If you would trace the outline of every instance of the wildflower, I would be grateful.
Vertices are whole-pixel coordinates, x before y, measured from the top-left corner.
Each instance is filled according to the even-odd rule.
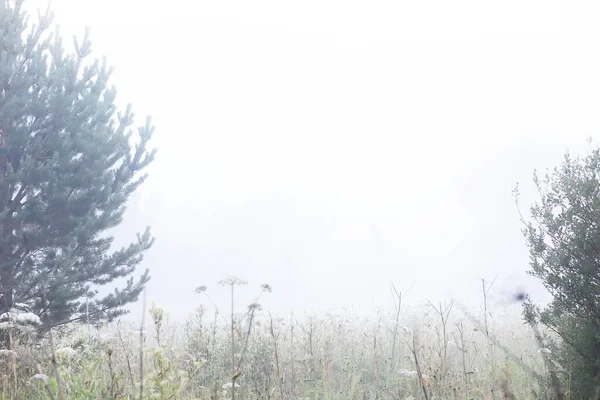
[[[223,390],[228,390],[232,388],[234,384],[232,382],[228,382],[221,386]],[[237,388],[241,386],[237,383],[235,383],[235,387]]]
[[[18,313],[15,318],[16,322],[22,324],[41,325],[41,321],[40,317],[33,313],[29,312],[24,312],[26,313]]]
[[[196,288],[195,291],[196,294],[204,293],[207,289],[207,287],[205,286],[200,286]]]
[[[77,356],[77,351],[70,347],[63,347],[65,348],[60,348],[55,351],[57,352],[55,352],[57,356],[67,358],[71,358]]]
[[[259,311],[263,308],[262,307],[261,305],[257,303],[253,303],[248,306],[249,311]]]
[[[261,289],[265,292],[271,293],[272,291],[272,289],[270,285],[268,284],[263,284],[262,286],[261,284]]]
[[[47,375],[40,373],[34,375],[29,379],[33,380],[38,379],[38,380],[42,380],[44,383],[48,383],[48,379],[49,379]]]
[[[30,309],[28,305],[23,303],[14,303],[14,307],[17,309],[28,312],[30,311]]]
[[[219,281],[218,284],[222,286],[244,285],[248,282],[238,277],[232,276],[227,276],[227,277]]]
[[[417,372],[418,371],[402,369],[400,371],[399,369],[399,374],[403,376],[410,377],[415,377],[418,375]]]
[[[17,326],[19,328],[30,325],[41,325],[41,321],[40,317],[33,313],[15,308],[12,308],[7,311],[1,314],[0,315],[0,329],[5,329]]]
[[[6,356],[13,355],[17,355],[15,351],[7,349],[0,349],[0,356],[1,356],[8,355]]]

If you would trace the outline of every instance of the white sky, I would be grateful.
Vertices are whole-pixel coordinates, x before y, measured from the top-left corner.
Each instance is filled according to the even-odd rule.
[[[519,180],[527,203],[534,199],[531,170],[555,165],[567,149],[578,152],[586,148],[585,139],[600,132],[600,11],[596,2],[507,0],[497,1],[230,1],[52,0],[57,20],[66,36],[81,35],[89,25],[96,55],[106,55],[115,69],[112,82],[119,88],[119,101],[132,102],[140,118],[151,113],[158,128],[154,143],[160,150],[147,183],[132,202],[127,219],[118,236],[126,240],[150,223],[158,241],[143,263],[154,276],[147,293],[177,318],[185,316],[199,300],[192,289],[206,284],[216,301],[225,301],[224,290],[215,283],[229,273],[249,280],[242,303],[251,298],[259,284],[269,282],[275,289],[263,305],[277,312],[332,309],[347,306],[359,311],[391,305],[388,285],[392,279],[400,289],[416,281],[409,297],[416,302],[454,297],[468,304],[479,298],[480,278],[498,276],[497,293],[524,288],[543,298],[540,288],[525,276],[528,258],[510,191]],[[29,7],[44,6],[45,0],[29,0]]]

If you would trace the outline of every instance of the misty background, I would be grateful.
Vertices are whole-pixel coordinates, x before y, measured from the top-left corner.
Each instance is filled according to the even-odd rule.
[[[149,170],[150,176],[131,201],[124,223],[116,230],[117,243],[126,244],[149,224],[157,240],[140,267],[152,271],[147,298],[163,306],[176,319],[181,319],[206,300],[193,293],[196,287],[205,284],[216,303],[226,302],[228,291],[215,283],[230,274],[250,282],[240,293],[240,307],[247,305],[265,282],[273,286],[273,293],[260,299],[264,307],[277,313],[349,309],[361,314],[392,305],[388,284],[393,281],[400,290],[414,285],[405,301],[416,304],[453,298],[464,304],[479,304],[482,279],[497,279],[493,289],[495,303],[509,301],[511,292],[526,290],[538,302],[547,298],[542,286],[527,276],[528,254],[511,191],[519,181],[524,211],[536,197],[531,171],[557,165],[567,150],[581,154],[587,149],[587,137],[595,137],[600,129],[599,5],[593,2],[529,1],[378,2],[320,1],[193,2],[181,1],[53,0],[52,7],[64,37],[81,36],[89,25],[95,56],[106,55],[114,70],[112,82],[118,87],[120,103],[131,102],[141,122],[150,113],[157,128],[153,144],[160,150]],[[46,0],[28,0],[28,9],[46,8]],[[141,315],[141,302],[132,306],[132,319]]]

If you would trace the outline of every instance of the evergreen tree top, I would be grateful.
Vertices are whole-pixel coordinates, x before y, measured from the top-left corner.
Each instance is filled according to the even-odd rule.
[[[111,70],[104,60],[90,60],[91,45],[87,32],[82,41],[75,40],[75,52],[65,52],[59,32],[49,33],[52,21],[50,12],[40,15],[36,24],[29,25],[20,1],[3,1],[0,5],[0,166],[0,307],[7,310],[15,303],[26,304],[48,326],[75,319],[109,320],[125,312],[123,306],[137,299],[149,278],[148,270],[135,280],[132,275],[153,241],[148,229],[127,247],[111,251],[112,237],[106,232],[122,222],[128,198],[146,179],[144,171],[154,158],[155,151],[146,150],[154,129],[150,120],[133,132],[134,116],[130,106],[120,112],[115,105],[116,89],[109,85]],[[106,296],[99,296],[96,288],[127,277],[125,286]]]

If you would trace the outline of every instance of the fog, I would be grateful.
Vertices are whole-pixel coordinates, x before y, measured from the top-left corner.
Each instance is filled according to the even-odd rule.
[[[527,290],[537,302],[547,298],[541,285],[527,276],[528,256],[511,190],[520,182],[524,211],[535,198],[532,170],[557,165],[566,151],[585,152],[588,138],[599,133],[600,79],[598,5],[551,0],[381,2],[318,1],[288,2],[229,2],[78,0],[53,0],[56,21],[65,37],[82,34],[89,25],[95,56],[105,55],[115,68],[112,83],[118,87],[120,104],[131,102],[140,120],[150,113],[157,128],[153,143],[159,150],[148,181],[131,200],[125,221],[115,234],[123,245],[150,224],[157,241],[140,267],[150,269],[152,278],[146,294],[180,321],[205,299],[193,293],[196,286],[206,285],[215,302],[226,305],[227,291],[216,283],[228,274],[243,277],[249,284],[240,290],[240,308],[248,304],[262,283],[270,283],[274,292],[261,298],[264,308],[278,313],[349,309],[361,314],[392,305],[388,284],[410,291],[406,302],[440,301],[453,298],[467,305],[480,302],[481,279],[494,280],[494,302],[502,302],[515,290]],[[28,8],[45,7],[46,1],[29,0]],[[131,317],[138,317],[142,305],[133,304]]]

